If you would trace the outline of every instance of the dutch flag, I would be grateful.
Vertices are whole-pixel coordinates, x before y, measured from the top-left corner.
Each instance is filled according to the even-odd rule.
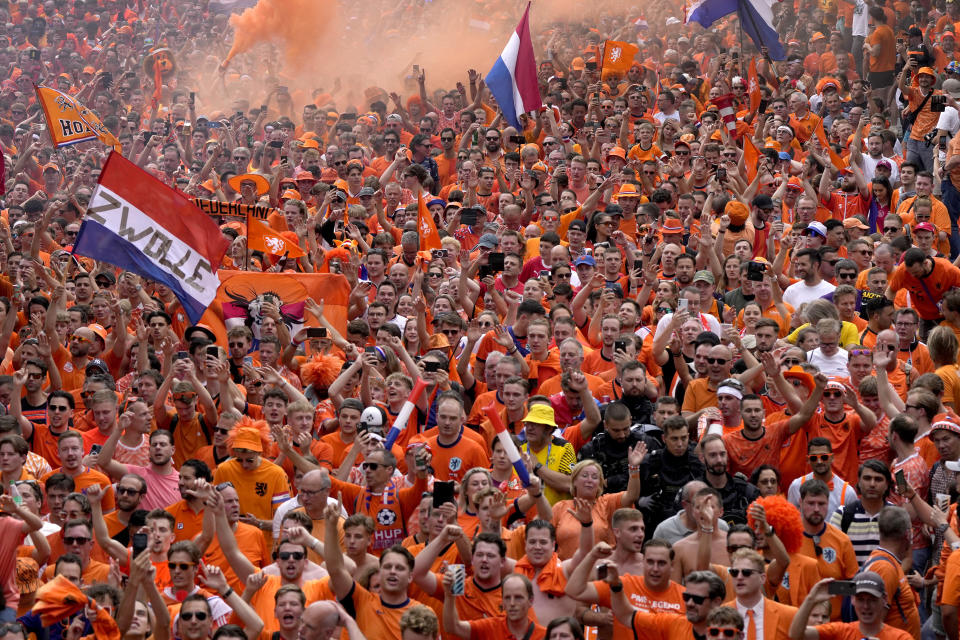
[[[749,35],[758,49],[762,46],[767,46],[771,59],[782,60],[786,57],[786,52],[773,25],[772,5],[776,0],[698,0],[685,10],[685,23],[696,22],[708,29],[714,22],[731,13],[737,12],[743,31]]]
[[[192,322],[197,323],[209,305],[214,301],[220,282],[216,272],[229,244],[215,223],[188,199],[150,175],[116,152],[112,152],[103,168],[73,248],[73,253],[111,264],[163,284],[173,291]]]
[[[519,115],[541,109],[542,103],[537,77],[537,70],[529,27],[529,2],[523,16],[503,51],[485,78],[486,85],[494,96],[508,123],[519,131],[524,130],[519,121]]]

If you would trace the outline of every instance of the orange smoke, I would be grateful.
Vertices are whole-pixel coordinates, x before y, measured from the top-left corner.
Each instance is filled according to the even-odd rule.
[[[255,6],[231,16],[229,21],[235,32],[233,45],[220,67],[225,68],[236,55],[247,52],[257,45],[278,40],[284,46],[287,65],[305,62],[305,57],[316,49],[317,42],[321,41],[333,16],[335,3],[310,0],[259,0]]]

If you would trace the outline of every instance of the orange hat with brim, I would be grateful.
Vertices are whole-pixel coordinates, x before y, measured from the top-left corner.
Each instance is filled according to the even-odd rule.
[[[252,182],[256,185],[257,195],[263,195],[269,192],[270,187],[269,183],[265,177],[259,174],[253,173],[247,173],[234,176],[229,179],[228,183],[235,191],[240,192],[242,183],[247,181]]]
[[[237,429],[232,444],[232,448],[237,449],[241,449],[258,452],[263,452],[263,447],[260,433],[257,429],[246,427]]]
[[[614,147],[610,149],[607,155],[607,161],[611,158],[618,158],[626,161],[626,152],[623,148],[619,147]]]
[[[803,368],[799,366],[794,366],[783,373],[784,378],[789,381],[793,379],[798,380],[807,388],[810,393],[815,389],[815,382],[813,376],[803,370]]]
[[[631,183],[626,183],[621,186],[619,191],[611,197],[614,200],[618,200],[622,198],[640,198],[642,194],[637,191],[636,186]]]
[[[306,149],[315,149],[319,150],[320,148],[319,143],[314,139],[310,138],[302,142],[301,148]]]
[[[936,79],[937,76],[933,69],[929,67],[921,67],[917,72],[917,76],[926,74]]]

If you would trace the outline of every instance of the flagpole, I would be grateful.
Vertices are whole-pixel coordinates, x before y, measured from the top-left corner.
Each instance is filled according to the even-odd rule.
[[[756,38],[760,39],[760,32],[750,11],[742,11],[743,5],[746,0],[738,0],[738,13],[740,13],[741,31],[742,29],[742,14],[746,12],[756,35]],[[759,52],[760,52],[761,46],[751,35],[751,39]],[[741,45],[741,54],[742,52],[742,43]]]

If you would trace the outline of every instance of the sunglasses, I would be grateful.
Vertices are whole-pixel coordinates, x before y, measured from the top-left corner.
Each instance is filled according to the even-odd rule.
[[[709,364],[718,364],[725,365],[730,361],[728,359],[707,357],[706,360]]]
[[[837,276],[838,279],[854,279],[857,277],[857,273],[853,272],[845,272],[841,273],[838,273]]]
[[[787,358],[782,361],[784,365],[792,367],[801,364],[801,360],[798,358]]]
[[[187,403],[193,401],[197,396],[197,394],[192,392],[181,392],[177,393],[172,394],[174,400],[183,402]]]
[[[753,547],[746,545],[728,545],[727,550],[728,554],[732,554],[738,550],[743,549],[748,549]]]
[[[194,567],[196,563],[190,562],[168,562],[168,569],[171,571],[175,570],[186,571]]]
[[[883,230],[886,233],[895,232],[899,230],[899,227],[884,227]]]
[[[70,336],[70,341],[73,342],[87,343],[91,343],[90,339],[83,336],[75,335]]]
[[[55,413],[64,412],[69,412],[69,406],[61,405],[48,405],[48,410]]]
[[[300,551],[295,552],[282,552],[278,553],[279,559],[285,561],[291,559],[298,561],[303,560],[305,556],[304,552]]]
[[[816,455],[809,455],[808,459],[810,463],[821,462],[825,462],[829,461],[832,454],[820,454]]]
[[[137,495],[141,493],[140,489],[136,489],[124,487],[117,486],[116,492],[121,495]]]
[[[214,428],[214,433],[224,435],[229,434],[230,430],[225,428],[215,427]]]
[[[825,392],[823,395],[824,398],[838,398],[842,397],[842,393],[838,391],[835,391],[831,392]]]
[[[693,594],[685,591],[682,595],[683,601],[691,601],[697,605],[701,605],[707,600],[707,596]]]
[[[754,569],[745,568],[741,569],[733,568],[729,568],[728,572],[730,576],[736,579],[742,574],[744,578],[749,578],[755,574],[760,573],[758,570]]]
[[[671,309],[667,307],[658,307],[655,312],[667,314],[668,313],[672,313],[672,309]]]
[[[338,161],[333,163],[334,166],[345,166],[347,163],[347,161]]]
[[[368,470],[375,471],[379,469],[382,463],[372,462],[364,462],[360,465],[364,471]]]
[[[194,619],[201,622],[206,620],[208,616],[207,612],[201,611],[194,612],[180,612],[180,618],[185,621],[190,621]]]
[[[739,632],[738,630],[730,628],[722,628],[712,627],[708,629],[708,635],[712,637],[719,637],[734,638]]]
[[[452,137],[442,137],[439,139],[443,142],[453,141],[455,139]]]
[[[63,538],[65,546],[78,545],[82,545],[86,544],[92,540],[92,538],[81,536],[66,536]]]

